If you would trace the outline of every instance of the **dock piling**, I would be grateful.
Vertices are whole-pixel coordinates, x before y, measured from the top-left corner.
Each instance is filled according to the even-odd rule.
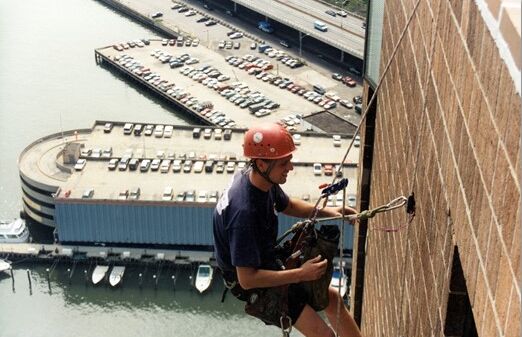
[[[10,273],[12,281],[12,292],[15,293],[15,281],[14,276],[13,269],[10,269]]]
[[[32,295],[32,284],[31,273],[29,269],[25,270],[27,271],[27,275],[29,284],[29,291],[31,297]]]
[[[47,281],[48,285],[49,293],[52,294],[52,292],[50,280],[50,269],[48,268],[46,268],[47,277]]]

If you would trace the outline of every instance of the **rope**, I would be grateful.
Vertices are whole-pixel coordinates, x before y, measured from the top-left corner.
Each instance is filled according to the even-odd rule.
[[[336,171],[332,180],[332,185],[334,184],[346,161],[348,155],[354,143],[356,136],[359,134],[361,126],[365,120],[370,108],[376,98],[380,88],[387,73],[402,41],[408,29],[421,1],[417,0],[414,7],[398,40],[382,74],[378,82],[373,94],[362,115],[360,122],[355,131],[352,139],[345,153],[341,162]],[[383,206],[382,206],[370,211],[364,211],[357,214],[357,220],[372,218],[375,214],[395,209],[404,206],[408,200],[404,197],[400,197]],[[338,302],[335,335],[339,335],[338,331],[340,311],[340,304]],[[346,187],[343,190],[343,211],[345,208]],[[314,217],[318,214],[317,206],[321,199],[320,197],[315,206]],[[341,249],[340,254],[340,263],[342,269],[344,262]],[[414,212],[410,213],[408,224],[411,222],[415,213]],[[344,230],[344,221],[347,216],[342,216]],[[400,206],[399,203],[403,203]]]

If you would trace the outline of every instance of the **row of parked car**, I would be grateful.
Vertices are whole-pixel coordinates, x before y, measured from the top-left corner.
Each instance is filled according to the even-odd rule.
[[[180,69],[180,73],[207,87],[215,90],[219,90],[229,86],[219,83],[230,79],[229,76],[223,74],[213,66],[205,65],[196,69],[190,66],[186,66]],[[213,103],[208,101],[193,108],[201,115],[212,123],[221,127],[231,128],[236,126],[236,122],[230,118],[223,112],[213,109]]]
[[[188,202],[211,203],[217,203],[219,196],[219,191],[205,191],[203,190],[198,192],[196,196],[196,190],[180,191],[174,197],[174,193],[172,187],[168,186],[164,188],[162,196],[162,200],[165,201]]]
[[[357,84],[355,80],[349,76],[343,76],[342,74],[338,73],[333,73],[332,76],[332,78],[348,86],[349,87],[355,87]]]
[[[125,55],[119,55],[114,58],[117,62],[128,70],[137,75],[142,77],[144,81],[156,87],[195,112],[208,118],[207,114],[212,112],[216,115],[215,119],[211,122],[221,127],[231,128],[236,126],[236,121],[226,117],[224,113],[218,111],[212,111],[213,105],[210,101],[201,101],[181,87],[176,87],[175,84],[161,78],[160,74],[154,73],[149,69],[143,66],[131,56]],[[204,76],[218,77],[217,81],[224,81],[229,77],[218,72],[214,72]],[[189,73],[194,68],[187,66],[180,71]],[[219,83],[213,81],[209,84],[207,81],[205,85],[215,85]],[[158,58],[166,55],[154,52]],[[204,78],[202,75],[198,80],[202,82]],[[188,54],[183,54],[184,57],[189,56]]]
[[[260,45],[258,49],[259,52],[264,54],[271,58],[275,58],[276,60],[289,67],[293,69],[301,67],[305,64],[302,61],[294,57],[290,56],[284,51],[273,48],[267,45]]]
[[[150,45],[150,43],[149,39],[138,39],[134,40],[118,44],[114,44],[112,47],[116,50],[118,51],[122,51],[126,50],[130,48],[136,48],[134,47],[142,48],[146,46],[146,45]]]
[[[171,186],[167,186],[163,189],[162,196],[162,200],[165,201],[188,202],[209,203],[217,203],[219,196],[219,191],[199,191],[196,196],[196,190],[181,191],[174,195],[174,191]],[[129,189],[125,188],[120,191],[117,198],[119,200],[139,200],[142,193],[141,187],[133,187]],[[83,193],[82,198],[92,198],[94,195],[94,189],[90,188]]]
[[[171,171],[174,173],[201,173],[204,171],[207,173],[211,173],[215,171],[217,173],[233,173],[237,170],[241,170],[245,168],[246,162],[241,161],[236,163],[235,161],[218,161],[211,159],[204,160],[182,159],[161,159],[157,158],[151,159],[147,159],[133,158],[129,155],[125,155],[121,158],[111,158],[108,163],[107,167],[109,171],[125,171],[129,168],[129,171],[136,171],[138,170],[143,173],[150,171],[158,171],[162,173],[167,173]]]
[[[171,7],[171,9],[177,11],[178,13],[182,13],[187,17],[194,16],[198,13],[196,11],[185,5],[180,3],[174,3]],[[207,26],[212,26],[217,24],[217,22],[206,16],[202,16],[201,18],[196,21],[199,23],[203,23]]]
[[[199,63],[199,59],[191,56],[188,52],[177,56],[175,56],[168,52],[159,49],[155,49],[150,55],[158,59],[163,64],[169,63],[171,68],[176,68],[181,67],[184,65],[189,65]]]
[[[189,47],[197,47],[200,43],[199,39],[193,39],[189,37],[184,37],[183,35],[179,35],[176,39],[162,39],[162,46],[171,46],[184,47],[182,46]]]
[[[241,43],[236,41],[237,42],[234,42],[230,40],[220,40],[218,44],[218,48],[221,49],[230,49],[235,48],[233,49],[238,49],[241,47]]]

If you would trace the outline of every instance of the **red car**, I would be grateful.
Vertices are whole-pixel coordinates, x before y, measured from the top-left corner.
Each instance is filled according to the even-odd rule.
[[[345,76],[342,80],[342,82],[346,85],[350,87],[354,87],[356,86],[356,82],[350,77],[349,76]]]

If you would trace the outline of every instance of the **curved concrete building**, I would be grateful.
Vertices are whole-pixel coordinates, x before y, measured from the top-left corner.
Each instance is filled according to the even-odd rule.
[[[241,157],[241,144],[244,130],[232,128],[228,138],[223,137],[223,132],[215,132],[215,128],[207,127],[196,135],[192,126],[173,126],[171,133],[159,135],[155,132],[132,132],[134,124],[117,122],[96,122],[93,128],[55,134],[39,139],[28,146],[19,157],[19,167],[23,197],[23,207],[28,216],[37,222],[55,228],[59,242],[77,243],[150,244],[166,245],[212,247],[211,215],[217,198],[228,185],[234,173],[246,164],[246,159]],[[333,142],[332,135],[301,133],[300,144],[294,156],[295,166],[284,189],[290,196],[314,200],[320,194],[316,187],[334,177],[313,172],[313,163],[332,163],[333,158],[341,158],[345,147]],[[343,166],[344,175],[351,179],[346,193],[355,194],[356,188],[357,164]],[[280,222],[282,231],[290,227],[296,220],[282,215]],[[359,150],[355,149],[348,159],[351,163],[357,162]],[[351,235],[347,234],[344,247],[351,248]],[[75,170],[75,165],[80,158],[86,163]],[[341,203],[340,198],[335,195],[329,203]],[[346,146],[350,140],[343,134],[341,141]],[[128,162],[120,168],[122,159],[127,157]],[[157,125],[149,124],[145,129],[154,129]],[[159,164],[153,169],[152,160],[156,160]],[[174,168],[174,158],[178,161],[178,169]],[[133,126],[125,131],[124,123]],[[106,123],[112,124],[110,129],[105,128]]]

